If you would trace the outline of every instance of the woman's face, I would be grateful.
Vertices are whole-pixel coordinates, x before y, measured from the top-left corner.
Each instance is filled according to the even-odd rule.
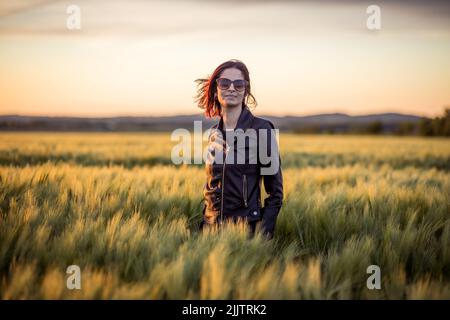
[[[221,106],[225,108],[231,108],[241,106],[245,95],[245,89],[241,91],[237,91],[233,83],[226,89],[221,89],[217,84],[217,94],[218,100]],[[219,78],[224,78],[228,79],[232,81],[239,80],[244,80],[244,76],[240,70],[235,68],[230,68],[222,71],[222,72]]]

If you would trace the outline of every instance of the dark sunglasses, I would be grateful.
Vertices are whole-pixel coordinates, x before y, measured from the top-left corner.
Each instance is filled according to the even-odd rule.
[[[236,91],[244,91],[248,83],[246,80],[237,80],[231,81],[230,79],[224,78],[217,78],[216,81],[218,86],[221,90],[225,90],[229,89],[232,83]]]

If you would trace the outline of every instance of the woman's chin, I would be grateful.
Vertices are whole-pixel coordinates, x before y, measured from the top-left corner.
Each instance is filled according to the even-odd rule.
[[[225,106],[225,108],[231,108],[229,109],[237,107],[241,104],[239,102],[235,101],[226,101]]]

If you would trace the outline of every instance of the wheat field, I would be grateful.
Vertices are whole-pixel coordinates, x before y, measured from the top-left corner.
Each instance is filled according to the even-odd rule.
[[[227,225],[222,232],[198,232],[202,205],[202,188],[206,177],[202,165],[173,165],[170,158],[172,143],[169,133],[0,133],[0,299],[450,299],[450,144],[448,139],[418,137],[279,135],[284,182],[284,203],[277,222],[275,238],[268,242],[259,235],[249,240],[245,225]],[[69,290],[66,286],[68,265],[78,265],[81,270],[81,290]],[[366,285],[368,265],[379,265],[381,272],[381,289],[369,290]]]

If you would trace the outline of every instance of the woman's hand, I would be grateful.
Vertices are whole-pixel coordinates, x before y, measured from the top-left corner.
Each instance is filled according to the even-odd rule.
[[[229,151],[229,147],[223,139],[223,138],[219,130],[215,130],[210,134],[208,144],[208,158],[211,162],[211,164],[214,160],[216,156],[216,154],[225,154]]]

